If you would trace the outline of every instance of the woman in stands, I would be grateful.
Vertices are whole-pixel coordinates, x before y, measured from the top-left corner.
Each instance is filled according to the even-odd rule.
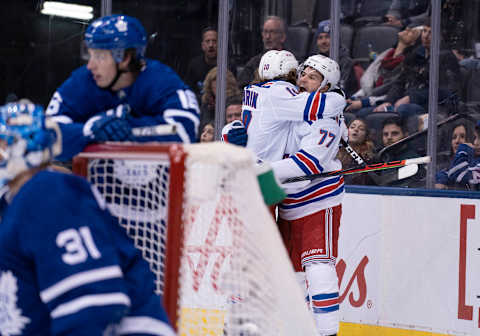
[[[361,118],[355,118],[349,123],[348,130],[349,144],[366,162],[370,162],[373,158],[375,154],[374,144],[369,137],[370,131],[365,120]],[[368,174],[355,174],[353,175],[348,175],[344,176],[345,184],[369,185],[374,184]],[[345,169],[353,167],[357,165],[350,154],[342,146],[338,153],[337,157],[342,163],[342,169]]]
[[[200,112],[201,124],[205,123],[210,120],[214,120],[215,116],[216,92],[217,67],[213,67],[207,74],[204,81],[203,90],[204,90],[201,97],[201,105]],[[241,91],[239,90],[237,81],[235,77],[231,71],[227,70],[226,87],[226,98],[237,95],[241,95]]]
[[[466,121],[462,121],[455,124],[452,129],[450,140],[450,148],[447,155],[440,154],[437,160],[437,169],[439,169],[436,175],[436,181],[435,188],[440,189],[458,189],[462,190],[465,189],[465,186],[454,183],[449,182],[449,170],[452,165],[455,158],[460,144],[467,143],[465,142],[472,143],[473,141],[473,133],[472,128]]]
[[[386,103],[376,106],[377,102],[383,101],[391,85],[398,77],[402,69],[401,66],[407,54],[416,46],[420,36],[422,26],[407,28],[399,32],[397,45],[382,52],[368,67],[360,80],[361,89],[346,101],[350,104],[347,108],[347,111],[357,111],[359,116],[364,116],[374,111],[387,111],[389,106],[393,107],[390,103]]]
[[[203,127],[201,129],[200,138],[200,142],[213,142],[214,140],[214,124],[211,120],[210,122],[205,123]]]

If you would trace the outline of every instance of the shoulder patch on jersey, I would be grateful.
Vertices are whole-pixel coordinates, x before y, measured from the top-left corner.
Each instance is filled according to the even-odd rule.
[[[17,290],[18,292],[17,280],[10,270],[4,272],[0,272],[0,328],[2,336],[7,336],[20,335],[27,324],[30,322],[29,318],[22,316],[22,311],[17,306]]]

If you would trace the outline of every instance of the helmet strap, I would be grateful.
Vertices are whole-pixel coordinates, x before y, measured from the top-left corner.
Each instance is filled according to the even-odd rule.
[[[115,76],[107,87],[103,88],[106,90],[112,91],[111,90],[114,85],[115,85],[122,74],[128,72],[120,69],[118,63],[116,63],[116,74]]]

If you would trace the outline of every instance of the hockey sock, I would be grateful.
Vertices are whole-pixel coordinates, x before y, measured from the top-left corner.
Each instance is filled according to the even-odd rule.
[[[320,335],[331,335],[338,332],[339,324],[339,304],[338,300],[339,296],[338,280],[335,268],[333,263],[319,263],[315,264],[307,265],[305,269],[308,295],[310,302],[310,307],[314,317],[315,323]]]

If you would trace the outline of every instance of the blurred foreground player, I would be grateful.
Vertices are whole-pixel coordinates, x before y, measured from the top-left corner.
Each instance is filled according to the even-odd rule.
[[[0,217],[0,334],[5,335],[33,335],[37,336],[58,335],[156,335],[170,336],[175,334],[169,324],[159,296],[154,293],[154,278],[148,266],[125,233],[105,207],[105,203],[97,191],[82,178],[68,174],[52,171],[47,168],[50,160],[61,152],[61,134],[57,125],[50,120],[46,120],[42,108],[31,104],[8,104],[0,108],[0,142],[1,146],[0,179]]]
[[[88,50],[89,60],[86,66],[79,67],[55,92],[48,106],[47,114],[59,123],[63,136],[63,152],[57,159],[67,161],[83,150],[86,145],[93,142],[116,141],[135,141],[139,142],[154,141],[191,143],[196,141],[199,121],[197,100],[194,94],[172,69],[158,61],[145,58],[145,51],[147,43],[147,35],[141,23],[135,18],[125,15],[112,15],[99,18],[91,23],[85,33],[85,43]],[[155,133],[153,128],[158,125],[173,125],[176,129],[175,134],[164,135]]]

